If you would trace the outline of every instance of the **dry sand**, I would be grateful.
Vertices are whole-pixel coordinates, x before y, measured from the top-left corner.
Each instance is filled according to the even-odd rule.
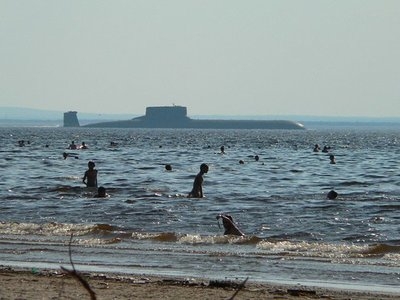
[[[298,285],[291,286],[287,285],[262,284],[249,281],[245,283],[244,287],[240,288],[242,282],[230,281],[208,281],[197,279],[186,280],[177,278],[162,277],[148,277],[148,276],[88,273],[80,273],[81,277],[89,284],[90,288],[95,294],[96,299],[188,299],[192,300],[217,299],[243,299],[356,299],[364,300],[369,299],[400,299],[400,294],[372,292],[305,287]],[[21,299],[91,299],[89,292],[77,278],[60,270],[19,270],[3,267],[0,271],[0,299]]]

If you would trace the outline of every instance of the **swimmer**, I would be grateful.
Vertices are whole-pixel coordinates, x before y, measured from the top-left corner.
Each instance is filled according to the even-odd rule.
[[[98,189],[98,191],[97,195],[96,195],[93,197],[99,198],[103,198],[108,197],[108,194],[106,193],[106,189],[102,186],[101,185]]]
[[[172,171],[172,166],[170,164],[166,164],[165,166],[165,170],[168,171]]]
[[[76,159],[80,159],[79,158],[77,155],[69,153],[64,152],[63,155],[64,160],[69,157],[72,157]]]
[[[83,143],[81,144],[80,149],[88,149],[87,144],[86,146],[85,142],[81,142]]]
[[[221,217],[223,225],[225,229],[224,235],[231,235],[244,236],[244,234],[237,226],[233,221],[233,219],[230,215],[220,214],[216,216],[216,218],[218,221]]]
[[[336,164],[335,156],[334,155],[331,155],[329,156],[330,160],[330,164]]]
[[[255,161],[259,161],[259,156],[257,155],[255,155],[254,159],[255,157]]]
[[[203,198],[204,196],[202,187],[203,181],[203,175],[206,173],[208,173],[209,168],[207,164],[203,163],[200,167],[200,171],[196,176],[193,185],[192,191],[189,193],[188,198]]]
[[[323,150],[322,151],[322,152],[327,153],[329,152],[330,148],[329,146],[324,146]]]
[[[320,148],[318,144],[315,144],[313,151],[314,152],[319,152],[320,150]]]
[[[328,192],[327,197],[328,199],[332,200],[337,198],[338,194],[336,191],[332,190]]]
[[[93,161],[89,161],[88,164],[88,170],[84,172],[83,183],[85,183],[87,187],[97,187],[97,172],[98,172],[95,168],[95,164]]]
[[[76,150],[77,148],[76,144],[75,144],[73,140],[67,149]]]
[[[221,146],[220,149],[220,154],[225,154],[224,147],[225,146]]]
[[[239,160],[239,164],[244,164],[244,161],[243,160]]]

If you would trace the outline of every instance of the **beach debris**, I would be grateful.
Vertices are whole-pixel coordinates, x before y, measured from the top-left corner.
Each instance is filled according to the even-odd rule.
[[[243,289],[245,285],[249,278],[250,277],[246,277],[246,278],[238,287],[235,292],[231,297],[230,299],[229,297],[229,300],[233,300],[239,292],[239,291]]]
[[[195,281],[194,279],[187,278],[182,280],[178,279],[164,279],[160,282],[165,283],[171,285],[188,286],[201,286],[202,284]]]
[[[83,287],[87,290],[90,295],[90,299],[92,300],[96,300],[96,295],[86,280],[76,271],[72,258],[71,244],[72,244],[73,235],[72,233],[70,238],[69,245],[69,253],[70,263],[72,267],[72,270],[70,270],[61,266],[60,267],[62,270],[74,278],[79,282],[81,283]]]
[[[288,289],[287,292],[289,295],[296,296],[305,296],[316,295],[316,291],[315,290],[311,290],[295,289]]]

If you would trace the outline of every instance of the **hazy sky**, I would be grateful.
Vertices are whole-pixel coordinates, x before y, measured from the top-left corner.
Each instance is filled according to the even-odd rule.
[[[400,0],[319,0],[311,1],[291,0],[261,1],[211,0],[154,1],[116,0],[17,1],[0,0],[0,106],[16,106],[64,111],[75,110],[79,112],[143,114],[146,106],[173,104],[187,106],[189,115],[296,115],[396,117],[400,115]]]

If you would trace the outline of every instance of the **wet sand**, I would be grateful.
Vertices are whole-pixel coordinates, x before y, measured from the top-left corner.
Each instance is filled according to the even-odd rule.
[[[399,299],[400,293],[373,292],[315,287],[306,287],[299,285],[283,285],[252,283],[250,279],[242,286],[243,282],[237,281],[214,281],[199,279],[186,279],[170,277],[161,277],[149,276],[90,273],[78,273],[89,285],[89,289],[85,289],[84,285],[76,277],[61,270],[17,270],[2,266],[0,270],[0,299],[91,299],[90,290],[94,291],[96,299],[185,299],[198,300],[203,299],[248,299],[358,299],[362,300],[371,299]]]

